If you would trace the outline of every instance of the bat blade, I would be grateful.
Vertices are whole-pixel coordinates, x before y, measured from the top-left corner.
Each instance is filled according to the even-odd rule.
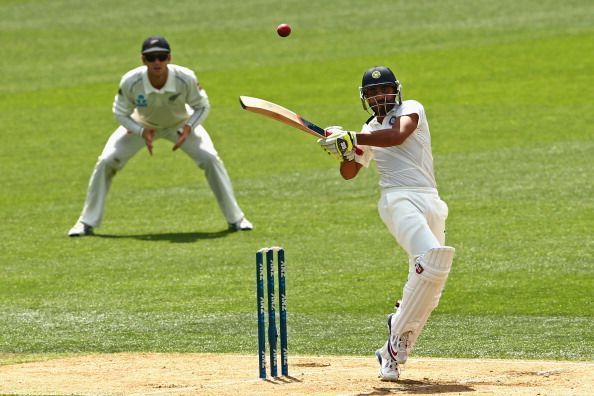
[[[319,138],[320,137],[325,137],[325,131],[320,127],[290,110],[279,105],[262,99],[246,96],[240,96],[240,104],[245,110],[260,114],[284,123],[288,125],[301,130]]]

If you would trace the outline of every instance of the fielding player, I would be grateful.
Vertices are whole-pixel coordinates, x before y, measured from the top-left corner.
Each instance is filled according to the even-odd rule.
[[[380,217],[396,240],[409,256],[409,272],[401,300],[396,305],[396,312],[388,316],[389,337],[384,346],[375,352],[380,364],[380,379],[387,381],[397,381],[400,374],[399,366],[405,363],[409,354],[433,309],[437,306],[453,260],[454,248],[445,246],[445,223],[448,213],[448,206],[439,198],[434,174],[430,132],[426,115],[423,107],[418,101],[401,99],[401,85],[389,68],[380,66],[367,70],[363,75],[360,96],[364,108],[373,112],[359,133],[346,131],[339,127],[327,127],[327,137],[318,141],[325,150],[341,160],[340,173],[347,180],[356,177],[361,168],[369,166],[371,159],[375,159],[380,178],[381,197],[378,204]]]
[[[143,66],[131,70],[122,77],[119,89],[113,104],[113,112],[120,125],[108,140],[96,164],[89,183],[85,204],[79,219],[69,232],[68,236],[80,236],[93,234],[93,227],[99,227],[102,220],[107,194],[114,176],[145,144],[151,156],[155,139],[164,138],[174,143],[173,150],[180,148],[205,172],[208,182],[231,229],[236,230],[250,230],[254,227],[245,217],[235,198],[230,179],[209,135],[202,125],[210,110],[208,96],[198,83],[196,76],[193,71],[171,63],[170,45],[164,37],[155,36],[147,38],[143,43],[141,50]]]

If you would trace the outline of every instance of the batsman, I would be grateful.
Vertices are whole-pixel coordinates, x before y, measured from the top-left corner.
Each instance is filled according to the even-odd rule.
[[[375,353],[380,365],[379,377],[385,381],[398,381],[400,371],[433,310],[437,307],[452,264],[455,249],[445,245],[445,225],[449,210],[446,204],[439,196],[434,173],[430,131],[424,108],[417,100],[402,100],[402,87],[393,72],[387,67],[378,66],[365,71],[359,92],[363,108],[372,114],[358,133],[335,127],[326,128],[326,137],[318,140],[323,149],[340,160],[340,175],[347,180],[356,177],[362,167],[368,167],[373,158],[376,162],[381,193],[378,205],[380,217],[397,242],[406,252],[409,258],[408,278],[403,290],[401,299],[396,304],[396,311],[388,316],[388,341]]]

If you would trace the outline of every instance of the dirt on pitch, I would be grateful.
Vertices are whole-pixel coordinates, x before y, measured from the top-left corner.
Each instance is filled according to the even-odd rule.
[[[0,366],[0,394],[145,395],[289,395],[293,394],[338,395],[407,395],[411,394],[498,395],[594,395],[594,362],[578,362],[410,358],[397,383],[383,382],[377,378],[378,367],[374,357],[290,356],[290,377],[264,380],[258,379],[257,356],[239,355],[190,354],[123,353],[90,355]]]

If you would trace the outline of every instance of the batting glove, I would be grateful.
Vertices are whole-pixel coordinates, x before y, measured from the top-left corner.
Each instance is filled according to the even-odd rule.
[[[325,139],[323,138],[317,140],[318,143],[325,152],[340,161],[342,160],[342,155],[338,151],[335,145],[329,145],[325,144]],[[340,126],[331,126],[324,129],[325,135],[327,138],[334,133],[339,133],[345,130]]]
[[[344,131],[344,128],[341,126],[330,126],[324,129],[325,133],[325,137],[329,137],[331,135],[335,133],[339,133]]]
[[[342,130],[337,130],[332,132],[332,134],[324,139],[322,144],[326,147],[328,151],[335,152],[338,159],[341,160],[345,160],[349,161],[355,159],[355,152],[354,150],[357,143],[356,137],[356,133]]]
[[[328,145],[330,146],[325,145],[324,140],[325,139],[318,139],[318,143],[321,147],[327,154],[332,156],[338,160],[342,160],[342,157],[338,152],[335,146],[336,145]]]

